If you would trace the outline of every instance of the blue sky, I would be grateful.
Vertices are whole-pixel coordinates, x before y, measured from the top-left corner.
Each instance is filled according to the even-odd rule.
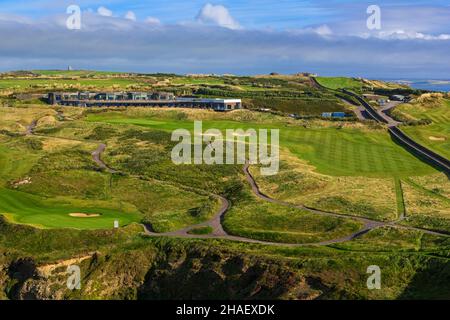
[[[312,71],[328,75],[348,75],[393,78],[450,78],[450,63],[447,57],[450,50],[450,0],[422,1],[377,0],[373,1],[327,0],[306,1],[298,0],[249,0],[243,1],[167,0],[163,1],[125,0],[44,0],[38,1],[0,0],[0,36],[12,33],[17,36],[0,47],[0,70],[65,67],[68,62],[78,68],[139,71],[145,72],[216,73],[254,74],[275,71],[286,73]],[[65,29],[66,9],[69,4],[78,4],[82,11],[82,30],[75,31]],[[368,5],[377,4],[381,8],[382,30],[368,30],[366,25]],[[83,51],[73,49],[79,46]]]

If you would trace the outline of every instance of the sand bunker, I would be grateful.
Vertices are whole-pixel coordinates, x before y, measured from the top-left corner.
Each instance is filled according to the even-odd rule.
[[[79,213],[71,213],[69,214],[71,217],[84,218],[89,218],[98,217],[101,215],[99,214],[95,214]]]
[[[428,138],[432,141],[446,141],[446,138],[444,137],[439,137],[431,136]]]

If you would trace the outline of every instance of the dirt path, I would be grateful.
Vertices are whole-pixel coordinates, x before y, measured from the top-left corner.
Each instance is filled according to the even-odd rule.
[[[25,135],[33,135],[34,133],[34,129],[36,128],[37,124],[37,120],[33,120],[30,125],[26,127]]]
[[[96,164],[103,169],[107,170],[110,173],[116,173],[118,172],[110,168],[103,162],[101,158],[101,154],[105,151],[106,147],[106,145],[102,143],[98,147],[93,153],[92,151],[92,157]]]

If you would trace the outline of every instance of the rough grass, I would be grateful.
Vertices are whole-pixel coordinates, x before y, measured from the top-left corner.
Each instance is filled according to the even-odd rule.
[[[300,161],[291,155],[283,152],[281,165],[279,174],[274,176],[261,176],[258,167],[252,167],[251,171],[263,193],[277,199],[296,204],[301,204],[326,211],[344,214],[369,217],[380,220],[395,220],[397,216],[396,196],[393,178],[338,177],[326,176],[313,172],[311,167]]]
[[[155,232],[167,232],[179,230],[192,225],[198,224],[207,220],[216,213],[220,206],[220,204],[217,199],[198,194],[155,181],[148,181],[133,179],[124,177],[116,177],[111,184],[111,193],[114,198],[135,205],[143,215],[143,222],[150,224]]]
[[[427,189],[411,181],[407,180],[403,184],[404,196],[406,209],[407,219],[405,223],[416,226],[450,233],[450,199],[444,196]]]
[[[316,215],[300,209],[290,208],[281,205],[270,203],[256,198],[245,192],[227,214],[224,221],[224,226],[226,230],[232,234],[265,241],[293,243],[312,243],[346,236],[360,229],[362,225],[351,220]]]

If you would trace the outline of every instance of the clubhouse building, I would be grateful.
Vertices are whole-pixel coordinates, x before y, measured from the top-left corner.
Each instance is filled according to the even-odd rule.
[[[158,92],[160,93],[138,92],[116,92],[112,93],[100,92],[76,92],[72,93],[56,92],[52,92],[48,94],[48,102],[53,105],[85,107],[163,107],[209,109],[217,111],[229,111],[242,108],[242,103],[241,99],[209,99],[177,97],[173,93]]]

